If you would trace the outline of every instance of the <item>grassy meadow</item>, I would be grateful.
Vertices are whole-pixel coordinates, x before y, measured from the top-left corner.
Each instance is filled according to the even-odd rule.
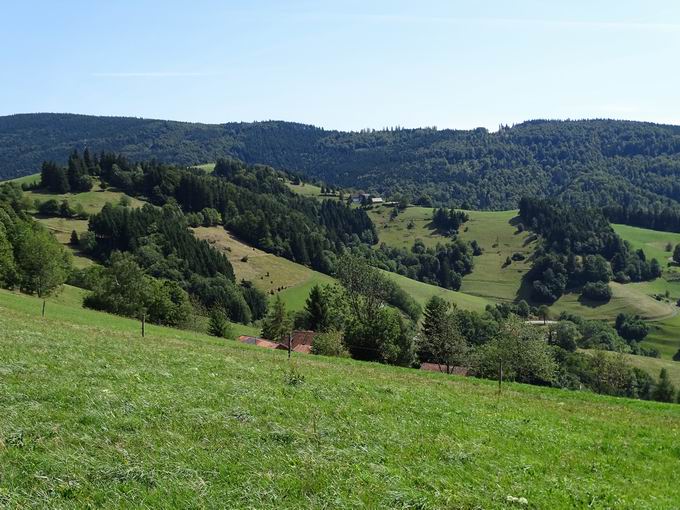
[[[34,200],[39,200],[43,202],[54,199],[60,202],[67,199],[72,207],[81,204],[86,212],[91,214],[99,212],[106,203],[118,203],[122,197],[127,195],[114,189],[100,190],[96,184],[90,192],[77,193],[57,194],[45,192],[41,190],[31,191],[26,191],[25,195]],[[129,199],[132,207],[140,207],[145,203],[135,198],[128,196]]]
[[[333,278],[302,265],[252,247],[241,242],[221,227],[200,227],[193,229],[196,236],[207,241],[225,254],[233,266],[237,280],[250,280],[260,289],[271,295],[271,292],[280,295],[288,310],[298,311],[304,308],[309,292],[314,285],[322,285],[336,283]],[[436,295],[456,304],[461,308],[482,311],[488,303],[485,299],[453,291],[413,280],[394,273],[384,272],[385,276],[393,280],[419,303],[423,306],[431,296]]]
[[[517,211],[466,211],[471,219],[460,228],[460,238],[466,241],[476,240],[483,249],[483,254],[475,258],[475,267],[472,273],[464,277],[461,292],[495,301],[513,301],[517,298],[523,276],[531,266],[529,261],[513,261],[510,266],[503,267],[507,257],[520,252],[528,258],[533,251],[535,243],[527,242],[530,233],[524,232],[520,233],[513,224],[517,215]],[[393,207],[379,206],[367,211],[376,226],[380,241],[392,246],[409,249],[418,238],[428,246],[447,242],[447,237],[440,235],[431,226],[433,208],[417,207],[408,207],[394,219],[389,219]]]
[[[50,302],[46,319],[40,319],[38,299],[1,291],[0,296],[0,466],[0,508],[360,508],[619,508],[642,509],[673,508],[680,499],[680,490],[675,473],[680,452],[680,406],[511,384],[498,396],[495,382],[301,354],[288,363],[285,354],[187,332],[151,327],[146,338],[140,338],[135,321]],[[513,503],[510,498],[526,498],[527,504]]]
[[[252,281],[255,286],[270,295],[279,293],[286,304],[289,310],[301,310],[304,306],[310,289],[316,284],[326,284],[334,282],[333,278],[288,260],[252,247],[241,242],[221,227],[200,227],[194,229],[195,235],[199,238],[207,241],[226,255],[233,267],[237,281],[244,280]]]
[[[667,305],[675,311],[672,316],[650,323],[650,332],[645,341],[644,345],[658,349],[663,358],[670,359],[680,348],[680,317],[675,303],[680,299],[680,270],[676,267],[667,267],[667,262],[672,253],[666,250],[666,245],[670,243],[674,246],[680,242],[680,234],[652,230],[624,225],[613,225],[616,232],[636,249],[642,249],[648,259],[657,258],[661,263],[664,270],[662,277],[650,282],[635,283],[629,285],[648,297],[653,295],[664,296],[668,293]]]

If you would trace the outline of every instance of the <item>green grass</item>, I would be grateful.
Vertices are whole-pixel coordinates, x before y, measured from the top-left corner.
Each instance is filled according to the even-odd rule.
[[[614,224],[613,227],[616,233],[624,239],[630,242],[634,249],[643,249],[648,259],[655,258],[664,266],[672,255],[672,251],[669,252],[665,250],[667,244],[671,243],[673,247],[680,243],[680,233],[674,233],[658,231],[618,224]]]
[[[588,319],[599,319],[614,320],[620,312],[637,314],[648,320],[657,320],[672,317],[676,311],[674,307],[667,303],[655,300],[642,292],[633,284],[622,285],[615,282],[609,282],[612,290],[612,298],[607,303],[599,303],[581,299],[579,294],[570,293],[563,296],[550,308],[553,313],[558,313],[562,311],[578,314]]]
[[[295,311],[303,309],[310,290],[316,284],[322,285],[336,283],[333,278],[291,261],[259,250],[241,242],[220,227],[200,227],[193,230],[196,236],[207,241],[212,245],[224,252],[233,266],[237,280],[245,279],[251,281],[259,288],[270,295],[278,293],[286,305],[287,309]],[[393,273],[385,272],[384,274],[392,279],[419,303],[423,306],[431,296],[437,295],[465,309],[483,311],[489,301],[476,296],[472,296],[416,281]]]
[[[25,195],[33,200],[39,200],[43,202],[54,199],[60,202],[66,198],[72,207],[81,204],[86,212],[91,214],[99,212],[106,203],[110,203],[117,204],[123,196],[127,196],[126,194],[120,191],[114,189],[100,190],[96,182],[95,185],[91,191],[73,194],[74,193],[61,194],[47,193],[42,190],[28,191],[24,192]],[[132,207],[140,207],[145,203],[135,198],[128,196],[130,202]]]
[[[656,321],[649,323],[650,331],[642,345],[654,348],[658,350],[663,358],[670,359],[680,348],[680,314],[664,320]]]
[[[257,288],[272,296],[279,294],[288,310],[297,311],[303,309],[310,290],[316,284],[329,284],[335,282],[333,278],[291,261],[252,247],[243,243],[230,234],[221,227],[200,227],[194,229],[195,235],[199,238],[207,241],[226,255],[233,267],[237,281],[244,280],[252,281]]]
[[[528,259],[535,247],[535,243],[525,244],[529,233],[525,232],[519,233],[514,225],[517,211],[466,211],[471,219],[460,228],[460,238],[466,241],[476,240],[483,249],[483,254],[474,258],[475,266],[471,274],[464,277],[461,292],[497,302],[516,300],[523,276],[530,268],[530,261],[515,261],[509,266],[503,267],[506,258],[514,253],[523,253]],[[388,219],[393,207],[381,206],[369,209],[368,214],[376,225],[380,241],[395,247],[410,249],[418,238],[429,246],[447,242],[448,238],[438,234],[430,225],[433,209],[421,207],[409,207],[392,220]]]
[[[670,380],[677,389],[680,389],[680,363],[665,359],[634,355],[627,354],[625,355],[626,359],[631,365],[639,368],[649,373],[656,381],[658,379],[660,371],[664,368],[667,370]]]
[[[285,354],[187,332],[151,327],[147,338],[140,338],[134,321],[50,303],[46,319],[38,318],[39,300],[0,291],[0,506],[10,508],[402,508],[513,508],[507,496],[527,498],[529,508],[673,508],[680,499],[676,473],[680,447],[680,406],[628,400],[513,384],[499,398],[495,383],[353,361],[298,355],[289,365]]]
[[[464,276],[460,295],[483,298],[487,302],[515,301],[521,298],[528,299],[528,293],[522,288],[523,278],[531,266],[530,258],[538,241],[528,242],[531,233],[517,231],[517,211],[468,211],[470,218],[460,230],[460,238],[469,241],[476,240],[483,249],[483,254],[474,258],[475,266],[471,274]],[[601,304],[584,301],[576,294],[566,294],[551,307],[553,314],[565,311],[593,319],[613,320],[620,311],[637,314],[647,319],[670,318],[675,312],[675,308],[668,303],[658,301],[650,297],[652,286],[657,286],[661,294],[665,289],[663,280],[641,284],[620,285],[612,283],[613,297],[607,304]],[[409,207],[393,220],[388,219],[392,207],[380,206],[367,211],[378,229],[380,241],[392,246],[410,248],[417,238],[432,246],[447,240],[432,229],[430,223],[433,210],[429,208]],[[522,261],[513,261],[509,266],[503,267],[507,258],[515,253],[522,253],[526,258]],[[680,298],[680,282],[674,282],[674,290]],[[407,226],[410,222],[414,225],[410,230]]]
[[[67,285],[66,284],[58,295],[47,299],[46,314],[50,319],[66,321],[75,325],[86,325],[97,324],[104,328],[114,329],[121,332],[137,334],[140,330],[140,321],[86,309],[82,307],[82,299],[87,291]],[[40,317],[42,301],[33,297],[0,289],[0,306],[35,317]],[[145,331],[149,334],[156,334],[179,339],[190,339],[201,338],[206,335],[190,330],[183,330],[148,324]],[[250,335],[257,334],[259,330],[253,327],[236,323],[232,323],[234,339],[239,335]]]
[[[194,169],[195,168],[201,169],[207,173],[211,173],[213,172],[215,167],[215,163],[204,163],[206,164],[195,165]]]
[[[651,282],[644,282],[632,284],[641,294],[665,296],[668,291],[670,306],[680,299],[680,272],[677,267],[667,267],[668,259],[672,253],[665,250],[666,246],[669,242],[674,246],[680,242],[680,234],[652,230],[624,225],[613,225],[616,232],[636,249],[642,249],[648,259],[657,258],[664,268],[663,276]],[[644,343],[645,346],[656,348],[663,358],[669,359],[680,349],[680,317],[677,315],[650,323],[651,330]]]
[[[34,184],[40,181],[41,173],[32,174],[12,179],[5,181],[0,180],[0,182],[13,182],[20,185],[27,184],[27,185]]]
[[[63,245],[72,253],[74,266],[77,268],[83,268],[91,266],[95,263],[92,259],[84,254],[78,249],[70,244],[71,233],[75,230],[80,235],[88,230],[88,220],[84,220],[61,218],[52,218],[36,217],[37,221],[45,226],[55,237]]]
[[[435,295],[451,303],[455,303],[461,309],[483,312],[489,301],[481,297],[466,294],[423,283],[391,272],[384,272],[385,276],[393,280],[409,295],[423,307],[431,297]]]

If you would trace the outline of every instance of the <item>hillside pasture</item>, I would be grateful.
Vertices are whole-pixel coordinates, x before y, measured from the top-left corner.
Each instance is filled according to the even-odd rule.
[[[79,236],[88,230],[88,220],[82,220],[67,218],[51,218],[37,217],[36,220],[47,228],[55,237],[59,242],[72,252],[75,267],[80,268],[87,267],[95,263],[92,259],[84,254],[76,247],[70,245],[72,231],[76,231]]]
[[[258,288],[271,296],[280,293],[289,310],[298,310],[302,309],[310,289],[316,284],[327,284],[335,282],[332,278],[299,264],[255,248],[241,242],[221,227],[199,227],[194,229],[195,235],[200,239],[204,239],[227,256],[234,269],[236,279],[251,281]]]
[[[96,183],[92,190],[88,192],[59,194],[49,193],[42,190],[34,190],[26,191],[25,195],[31,199],[43,202],[53,199],[59,201],[67,200],[72,207],[81,204],[86,212],[90,214],[98,213],[106,203],[118,204],[123,196],[127,196],[130,201],[131,207],[141,207],[145,202],[129,196],[122,192],[114,189],[100,190]]]
[[[285,352],[263,349],[194,333],[150,326],[144,339],[139,337],[138,322],[50,302],[47,317],[39,318],[40,300],[0,290],[0,365],[3,411],[0,416],[0,506],[11,508],[135,507],[140,508],[486,508],[610,508],[641,509],[673,508],[680,499],[676,473],[680,435],[680,406],[598,396],[585,393],[507,383],[501,397],[494,382],[353,361],[298,354],[288,363]],[[512,503],[524,497],[527,504]]]

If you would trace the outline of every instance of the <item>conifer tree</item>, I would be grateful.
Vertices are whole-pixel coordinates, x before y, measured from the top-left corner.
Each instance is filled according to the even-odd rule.
[[[209,327],[209,333],[210,335],[222,338],[227,338],[231,335],[231,330],[230,325],[225,315],[221,310],[216,309],[212,311],[210,316]]]
[[[662,402],[672,402],[675,393],[675,389],[673,385],[670,381],[667,371],[664,367],[660,373],[658,382],[654,390],[652,397],[654,400]]]
[[[277,295],[271,309],[266,318],[264,319],[261,333],[263,337],[272,341],[283,343],[287,343],[287,336],[290,332],[291,328],[290,322],[286,314],[285,305],[278,294]]]
[[[329,312],[329,308],[327,300],[322,290],[319,285],[315,285],[311,290],[306,302],[305,310],[307,315],[308,326],[311,330],[319,332],[324,332],[328,330],[331,319]]]

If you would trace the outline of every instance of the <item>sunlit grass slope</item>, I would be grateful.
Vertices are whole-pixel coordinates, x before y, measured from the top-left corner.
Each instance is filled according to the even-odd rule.
[[[658,231],[624,225],[613,225],[616,232],[636,249],[642,249],[648,259],[657,258],[664,268],[663,276],[651,282],[644,282],[633,284],[641,294],[668,297],[667,300],[677,313],[677,307],[673,306],[680,298],[680,272],[677,267],[668,267],[668,261],[672,254],[667,248],[668,243],[674,247],[680,242],[680,234]],[[677,314],[666,319],[650,323],[650,333],[644,342],[646,346],[656,348],[664,358],[671,358],[680,348],[680,318]]]
[[[289,310],[300,310],[305,306],[305,302],[312,287],[317,284],[321,285],[336,283],[333,278],[291,261],[257,249],[243,243],[220,227],[201,227],[194,229],[196,237],[207,241],[225,253],[232,264],[237,280],[251,280],[257,287],[266,292],[279,293]],[[482,311],[488,302],[482,298],[452,291],[406,278],[393,273],[385,272],[386,277],[392,279],[419,303],[423,306],[431,296],[436,295],[456,304],[461,308]]]
[[[680,406],[612,398],[511,384],[499,398],[495,383],[344,360],[297,355],[290,366],[285,353],[251,347],[194,333],[151,327],[143,340],[134,321],[51,303],[46,319],[39,318],[39,300],[0,291],[0,506],[11,508],[392,508],[514,508],[509,498],[526,498],[528,508],[673,508],[680,499],[676,475],[680,440]]]

